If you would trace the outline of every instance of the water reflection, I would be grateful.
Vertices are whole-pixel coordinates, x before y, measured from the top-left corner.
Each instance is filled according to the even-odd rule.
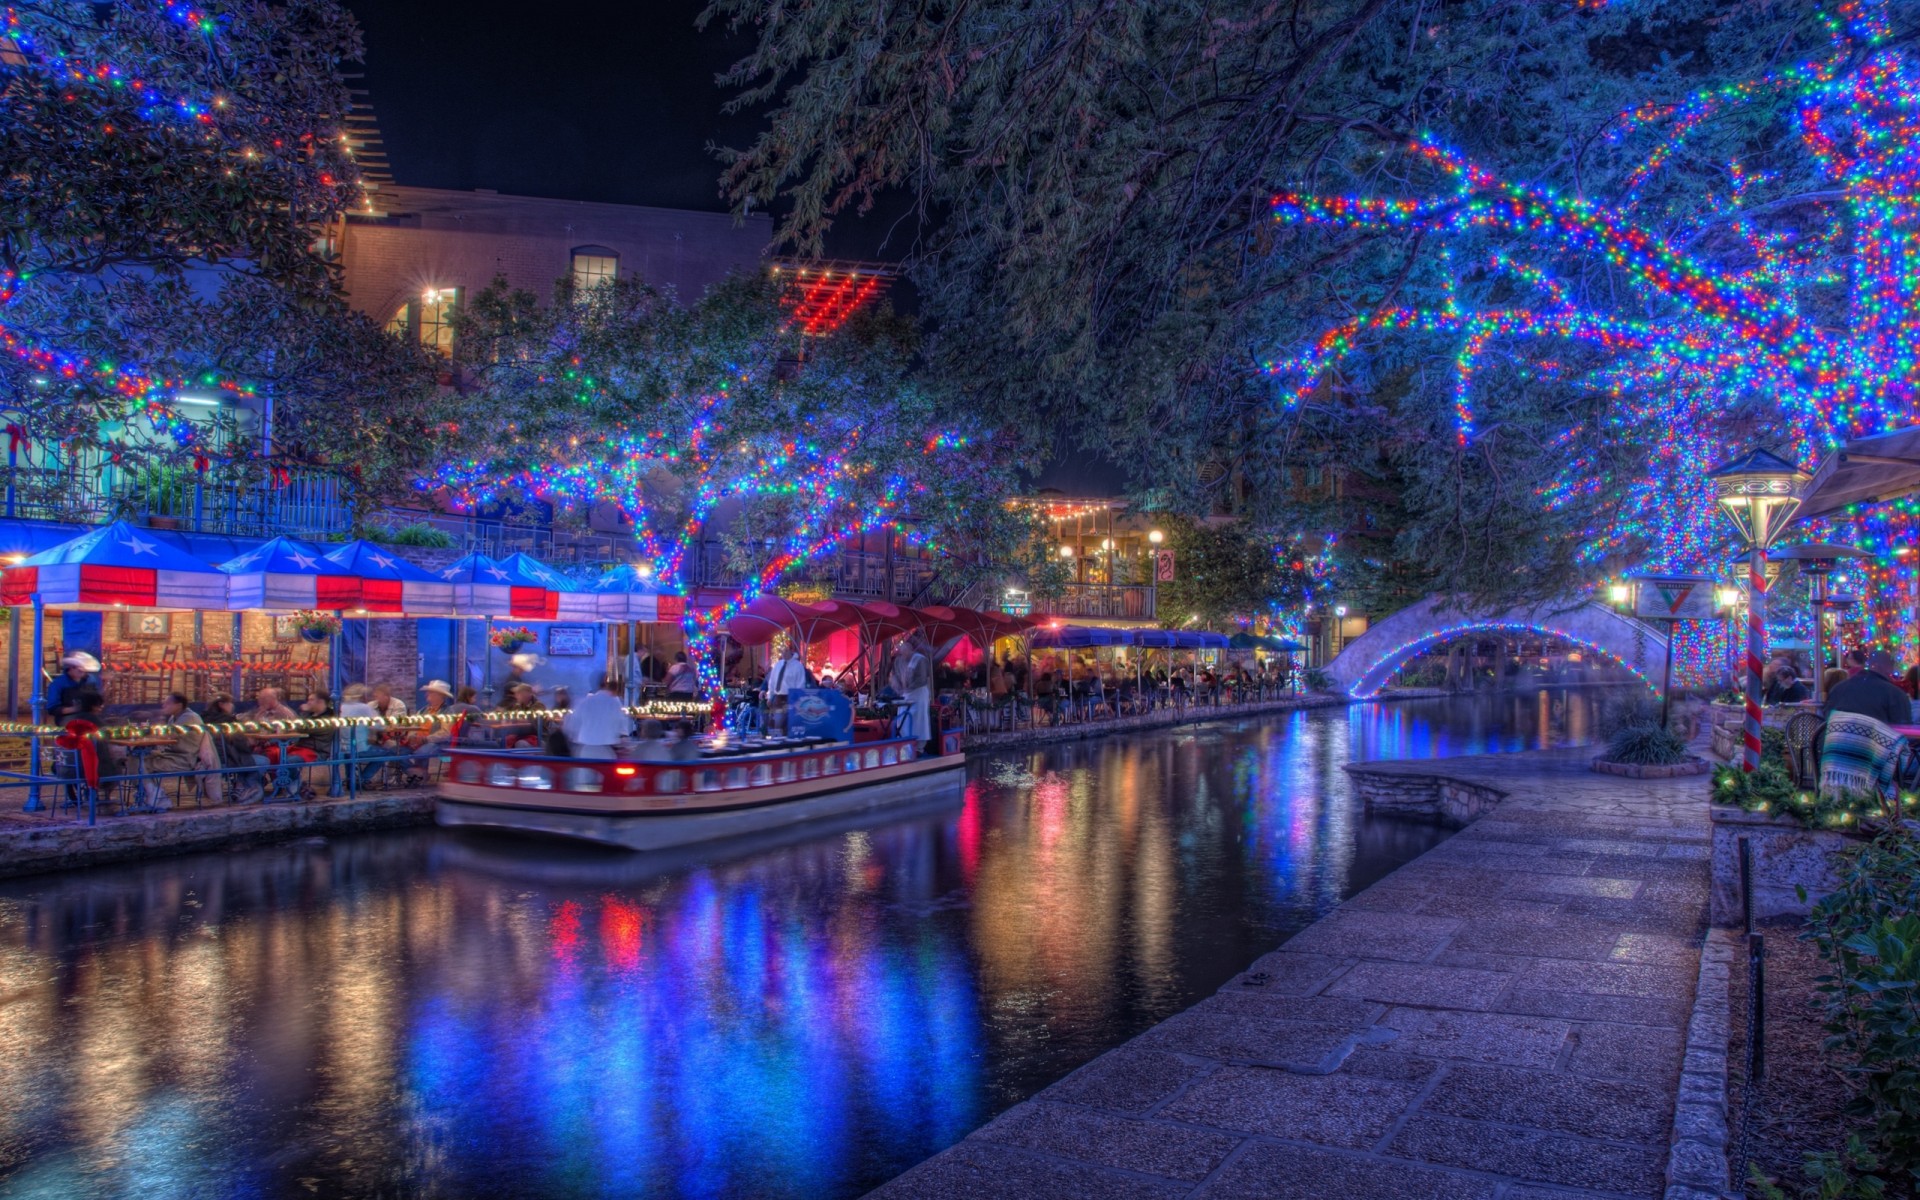
[[[1353,808],[1339,765],[1357,756],[1457,753],[1578,739],[1590,718],[1581,692],[1463,702],[1414,702],[1053,748],[977,762],[962,792],[908,817],[660,869],[631,860],[421,831],[329,839],[0,884],[0,1196],[540,1195],[851,1196],[959,1138],[994,1112],[1213,988],[1284,935],[1444,835],[1431,827],[1367,819]]]

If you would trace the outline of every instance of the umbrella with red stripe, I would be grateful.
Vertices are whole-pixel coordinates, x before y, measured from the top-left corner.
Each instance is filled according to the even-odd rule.
[[[581,589],[579,585],[556,569],[524,553],[517,553],[499,561],[498,565],[508,576],[511,610],[507,615],[523,619],[596,619],[600,616],[598,596]]]
[[[678,595],[660,593],[650,577],[641,575],[632,564],[623,564],[612,569],[588,589],[596,597],[599,614],[603,619],[649,623],[678,623],[685,614],[685,597]]]
[[[359,576],[362,584],[360,607],[371,613],[422,616],[451,615],[454,611],[452,585],[424,568],[372,542],[356,540],[329,551],[326,558]]]
[[[230,577],[228,606],[235,610],[258,609],[295,610],[360,608],[362,589],[360,577],[350,569],[328,559],[318,548],[289,537],[277,537],[219,566]]]
[[[224,610],[228,604],[228,576],[152,532],[121,521],[85,534],[30,557],[6,571],[0,581],[0,603],[10,606],[32,604],[36,596],[45,607],[112,606],[190,610],[203,609]]]

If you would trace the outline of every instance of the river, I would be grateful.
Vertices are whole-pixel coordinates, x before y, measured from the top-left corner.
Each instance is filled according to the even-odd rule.
[[[336,837],[0,882],[0,1197],[555,1196],[853,1197],[940,1149],[1083,1062],[1202,997],[1294,931],[1447,835],[1433,825],[1364,816],[1338,767],[1351,759],[1506,751],[1590,740],[1596,693],[1573,690],[1326,709],[980,757],[959,782],[894,818],[666,864],[427,829]]]

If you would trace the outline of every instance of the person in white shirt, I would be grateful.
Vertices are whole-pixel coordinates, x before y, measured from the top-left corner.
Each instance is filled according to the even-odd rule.
[[[807,687],[807,671],[799,656],[797,648],[789,642],[781,658],[775,663],[766,680],[768,723],[768,732],[786,732],[789,699],[792,693]]]
[[[366,786],[389,761],[397,757],[391,747],[377,743],[368,724],[355,724],[344,730],[338,744],[338,753],[351,756],[359,765],[355,769],[358,774],[357,786]],[[348,686],[343,693],[339,714],[344,719],[369,720],[382,716],[376,705],[369,702],[369,690],[366,684],[355,683]]]
[[[618,691],[618,681],[609,676],[602,679],[598,690],[582,700],[579,706],[567,714],[563,727],[574,756],[589,759],[613,759],[615,745],[630,736],[632,724]]]

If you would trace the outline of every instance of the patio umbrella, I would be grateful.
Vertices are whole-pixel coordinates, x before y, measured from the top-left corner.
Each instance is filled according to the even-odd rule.
[[[0,580],[0,605],[21,606],[37,603],[43,607],[117,606],[186,610],[226,610],[230,576],[148,531],[120,521],[80,536],[32,556],[5,571]]]
[[[662,593],[651,578],[640,574],[631,563],[615,567],[589,586],[589,592],[596,596],[599,615],[606,619],[652,623],[676,623],[684,616],[686,601],[682,595]]]
[[[235,611],[252,610],[351,609],[361,607],[362,587],[360,577],[349,568],[327,558],[321,550],[299,540],[279,536],[218,566],[230,576],[228,606]]]
[[[439,578],[450,586],[453,605],[458,615],[473,617],[512,616],[511,577],[496,561],[481,553],[475,552],[463,557],[439,572]]]
[[[361,583],[360,607],[372,613],[418,616],[445,616],[454,613],[453,586],[426,569],[371,542],[357,539],[328,552],[327,559],[359,576]]]
[[[1304,644],[1292,639],[1274,639],[1274,650],[1286,653],[1293,653],[1305,651],[1308,647]]]
[[[1920,425],[1849,442],[1823,459],[1804,491],[1797,517],[1806,520],[1833,514],[1852,505],[1867,504],[1904,497],[1920,490]]]
[[[1039,648],[1052,648],[1073,649],[1127,645],[1132,644],[1131,635],[1138,631],[1100,627],[1062,626],[1036,629],[1030,637],[1030,644]]]
[[[498,566],[508,577],[510,610],[506,615],[518,619],[550,620],[561,619],[595,620],[600,617],[599,598],[554,568],[524,553],[516,553],[498,562]]]

